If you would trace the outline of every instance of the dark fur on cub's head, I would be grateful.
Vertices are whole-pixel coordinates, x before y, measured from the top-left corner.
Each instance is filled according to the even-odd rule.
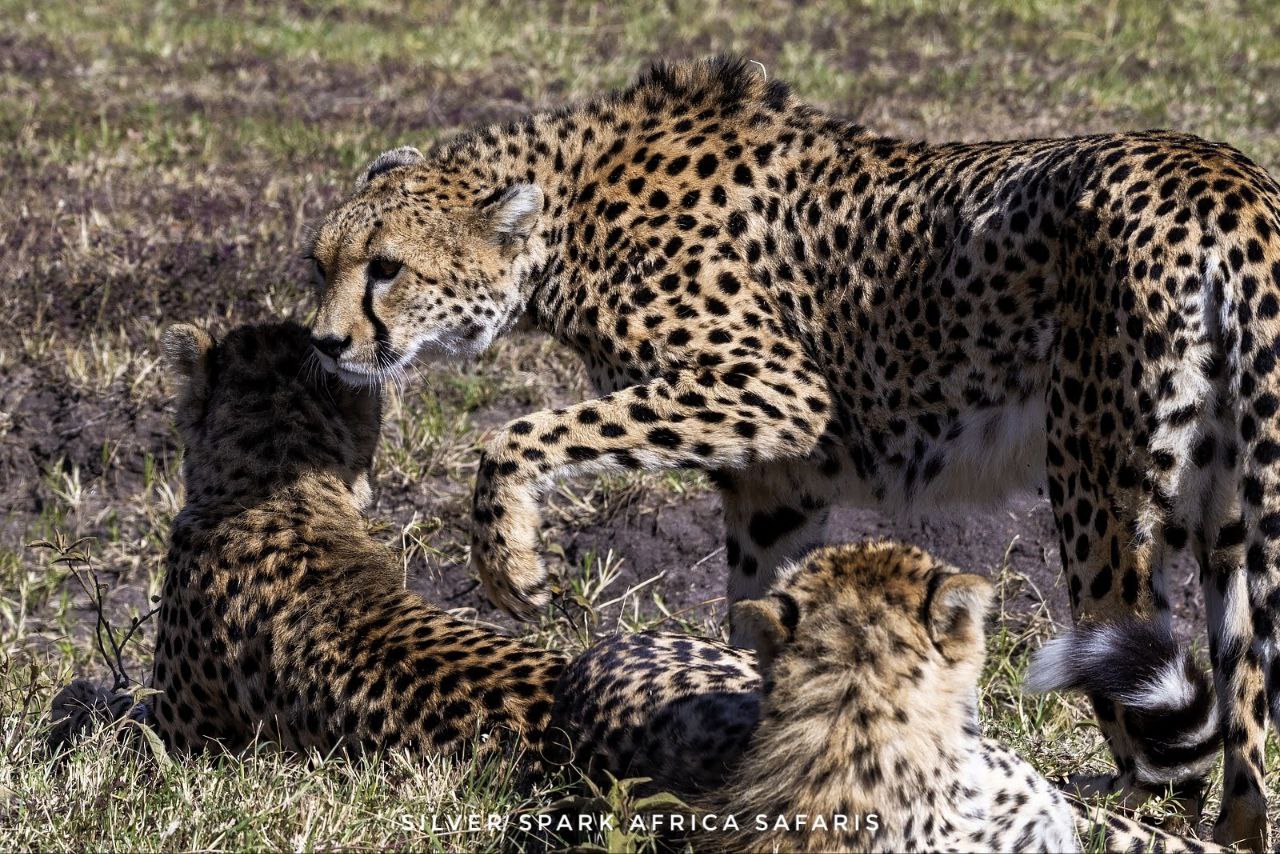
[[[244,500],[246,495],[268,493],[305,473],[326,473],[344,482],[362,501],[368,490],[367,478],[380,428],[380,398],[376,388],[352,388],[318,368],[307,329],[292,322],[239,326],[217,341],[206,332],[190,324],[176,324],[163,332],[161,347],[165,362],[178,386],[176,422],[185,447],[184,468],[188,501]]]

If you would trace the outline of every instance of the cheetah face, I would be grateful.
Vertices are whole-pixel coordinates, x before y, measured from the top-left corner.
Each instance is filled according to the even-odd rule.
[[[204,331],[184,323],[167,328],[161,339],[162,355],[178,388],[176,420],[184,447],[184,477],[189,500],[209,495],[220,499],[266,495],[301,472],[332,474],[350,489],[358,507],[369,499],[368,475],[380,429],[380,402],[377,390],[352,388],[318,369],[307,330],[294,323],[239,327],[217,342]]]
[[[316,233],[310,252],[320,292],[318,312],[312,326],[313,342],[322,366],[352,385],[367,385],[402,376],[415,357],[470,358],[482,352],[523,313],[530,293],[529,272],[546,256],[541,239],[533,235],[543,207],[543,192],[531,183],[496,189],[478,203],[431,167],[415,149],[400,149],[383,155],[366,169],[354,195],[328,214]]]
[[[761,599],[740,601],[731,608],[731,621],[757,652],[766,675],[793,659],[810,662],[822,659],[844,666],[875,669],[886,688],[909,684],[912,692],[921,688],[916,679],[935,680],[938,691],[971,693],[985,658],[984,623],[994,592],[986,578],[956,571],[915,547],[885,542],[822,547],[783,571],[768,595]]]

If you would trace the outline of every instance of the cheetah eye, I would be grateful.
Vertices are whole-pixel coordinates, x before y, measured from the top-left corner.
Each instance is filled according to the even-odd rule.
[[[388,281],[395,278],[403,268],[401,262],[387,258],[379,257],[370,261],[367,268],[369,278],[374,281]]]

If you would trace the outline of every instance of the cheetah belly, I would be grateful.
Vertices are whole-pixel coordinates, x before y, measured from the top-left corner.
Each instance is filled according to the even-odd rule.
[[[893,471],[886,479],[884,509],[894,512],[921,513],[951,508],[999,506],[1018,493],[1042,488],[1045,482],[1046,428],[1045,402],[1041,395],[1035,394],[1024,400],[959,415],[960,433],[949,439],[945,430],[936,438],[923,433],[906,435],[904,442],[918,461],[913,472],[905,467]],[[932,462],[937,472],[926,476]],[[914,453],[921,444],[925,450],[922,454]]]

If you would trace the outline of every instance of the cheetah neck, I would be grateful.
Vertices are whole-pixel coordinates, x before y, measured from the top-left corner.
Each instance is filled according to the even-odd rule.
[[[272,520],[287,520],[287,526],[294,529],[319,529],[334,528],[352,533],[363,528],[362,492],[368,492],[367,481],[362,479],[356,488],[349,487],[342,478],[332,473],[305,468],[264,482],[210,492],[189,494],[183,510],[183,516],[200,520],[224,519],[241,517],[266,523]]]
[[[366,590],[404,587],[404,568],[395,554],[368,534],[368,524],[358,498],[339,477],[326,473],[306,473],[262,496],[230,496],[221,502],[188,502],[174,522],[169,552],[171,563],[193,563],[207,573],[213,590],[229,584],[239,589],[248,578],[270,569],[277,581],[288,579],[298,583],[303,571],[314,581],[324,578],[327,584],[316,588],[316,594],[334,595],[336,602],[357,600]]]
[[[925,850],[964,838],[978,828],[987,798],[985,776],[979,773],[982,741],[977,725],[975,692],[948,700],[945,692],[922,690],[931,673],[904,691],[903,679],[879,680],[867,672],[876,665],[857,666],[810,657],[806,660],[780,661],[775,668],[776,680],[767,696],[762,721],[739,768],[740,780],[721,807],[746,815],[847,815],[850,829],[838,846],[861,850]],[[788,837],[781,845],[812,844],[820,849],[837,844],[833,838],[815,833],[807,842]],[[875,814],[879,829],[870,831],[866,817]]]
[[[770,174],[794,174],[819,162],[834,162],[873,136],[866,129],[826,117],[773,90],[762,77],[750,70],[732,79],[740,89],[717,93],[715,80],[684,87],[679,82],[653,81],[621,94],[555,111],[536,113],[516,123],[479,129],[439,149],[436,163],[442,174],[461,179],[480,206],[516,182],[537,183],[545,195],[544,217],[533,241],[540,259],[527,276],[526,315],[520,325],[541,329],[567,341],[576,340],[594,324],[573,326],[592,294],[591,280],[607,276],[620,293],[639,287],[671,262],[684,267],[704,253],[737,257],[745,248],[726,248],[747,238],[735,227],[735,237],[713,224],[734,211],[754,223],[745,231],[758,238],[765,228],[762,212],[805,190],[804,179],[794,186],[748,180],[733,164],[749,169],[768,160]],[[671,249],[670,235],[677,235],[685,249],[701,243],[693,253]],[[706,226],[696,230],[681,220]],[[658,243],[653,235],[671,232]]]
[[[535,183],[544,193],[545,205],[540,226],[528,242],[527,253],[535,258],[525,278],[525,317],[511,319],[507,326],[538,327],[554,331],[546,322],[545,284],[563,268],[563,254],[570,211],[581,202],[582,188],[589,183],[593,166],[620,138],[617,131],[610,132],[587,121],[580,111],[534,113],[515,124],[478,129],[444,146],[436,154],[437,169],[443,174],[457,177],[473,191],[473,203],[480,207],[494,200],[506,188],[518,183]]]

